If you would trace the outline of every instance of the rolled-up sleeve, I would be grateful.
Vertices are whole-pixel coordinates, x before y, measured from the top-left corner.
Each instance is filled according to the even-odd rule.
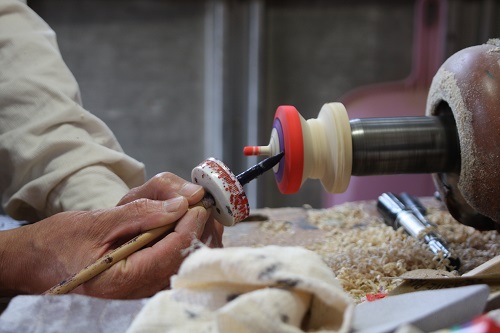
[[[143,183],[145,174],[143,164],[125,154],[110,129],[100,120],[82,107],[78,85],[62,58],[57,45],[55,34],[47,24],[24,4],[16,0],[1,0],[0,5],[0,186],[4,211],[16,219],[34,221],[66,210],[87,210],[114,206],[129,189]]]

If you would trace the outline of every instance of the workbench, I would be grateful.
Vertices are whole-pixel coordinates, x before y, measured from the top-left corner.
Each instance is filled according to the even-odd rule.
[[[366,302],[366,295],[377,295],[391,293],[402,281],[398,276],[414,269],[440,269],[444,267],[419,241],[408,237],[402,230],[396,231],[384,224],[375,207],[375,201],[349,203],[326,209],[314,209],[308,207],[252,209],[250,217],[235,226],[226,228],[223,238],[225,247],[259,247],[269,245],[300,246],[317,252],[332,269],[346,291],[359,303]],[[76,332],[101,331],[120,332],[125,330],[146,303],[148,299],[127,301],[117,300],[103,300],[77,295],[66,295],[62,296],[18,296],[11,303],[16,310],[15,315],[7,310],[0,318],[0,331],[5,332],[29,331],[34,327],[40,328],[44,331],[61,327]],[[452,219],[439,202],[432,198],[422,198],[429,211],[428,217],[446,237],[451,249],[456,252],[462,261],[461,274],[474,268],[494,257],[500,255],[500,235],[495,232],[482,233],[461,225]]]
[[[285,246],[301,246],[317,252],[332,269],[342,283],[344,288],[348,292],[359,302],[363,301],[366,294],[388,293],[402,282],[395,278],[409,271],[421,269],[449,270],[423,243],[409,236],[401,229],[396,231],[384,224],[383,220],[377,211],[375,201],[362,201],[360,202],[348,203],[325,209],[313,209],[309,207],[264,209],[253,210],[249,218],[243,222],[225,230],[224,243],[225,247],[240,246],[263,246],[271,244]],[[427,218],[436,225],[436,229],[443,237],[451,250],[461,259],[461,266],[455,274],[464,274],[500,254],[500,234],[495,231],[480,232],[455,221],[438,200],[430,197],[420,199],[428,211]]]

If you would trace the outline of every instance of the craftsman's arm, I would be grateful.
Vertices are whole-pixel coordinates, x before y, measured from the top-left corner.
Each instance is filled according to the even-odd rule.
[[[4,210],[15,219],[35,221],[66,210],[87,210],[114,206],[130,189],[144,183],[144,165],[125,155],[113,134],[105,124],[82,107],[78,85],[60,55],[54,33],[47,24],[24,4],[16,0],[1,0],[0,5],[0,157],[1,164],[0,189]]]

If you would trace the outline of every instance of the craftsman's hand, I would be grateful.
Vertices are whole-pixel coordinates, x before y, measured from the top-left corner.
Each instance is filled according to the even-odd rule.
[[[74,290],[77,293],[108,298],[138,298],[150,296],[156,292],[169,287],[170,277],[176,273],[186,254],[183,250],[190,248],[193,239],[208,239],[206,228],[208,222],[214,223],[209,217],[209,211],[202,207],[188,208],[190,202],[194,203],[203,191],[170,174],[163,174],[134,190],[117,207],[89,212],[68,212],[60,213],[31,225],[8,231],[0,232],[0,242],[2,246],[0,253],[0,294],[41,293],[47,290],[135,236],[149,230],[170,224],[175,224],[175,229],[157,242],[131,255]],[[148,191],[160,184],[165,185],[178,194],[172,195],[167,191]],[[145,196],[172,198],[167,200],[135,199],[134,192],[138,197]]]
[[[198,207],[188,210],[188,203],[185,198],[180,197],[165,201],[157,201],[142,199],[114,208],[89,212],[63,212],[31,225],[0,233],[7,247],[2,254],[0,265],[7,264],[2,270],[0,281],[3,287],[9,286],[12,293],[42,293],[71,275],[79,271],[122,243],[143,232],[168,224],[177,222],[174,230],[152,246],[138,251],[74,290],[78,293],[107,298],[137,298],[149,296],[169,286],[169,279],[177,270],[185,256],[182,250],[190,247],[193,236],[197,238],[202,236],[209,213],[203,208]]]
[[[121,199],[118,205],[126,204],[138,199],[145,198],[155,200],[167,200],[181,196],[186,198],[190,206],[194,205],[202,199],[205,193],[204,189],[200,186],[189,182],[169,172],[165,172],[156,175],[143,185],[133,189]],[[210,217],[205,225],[203,233],[199,239],[209,247],[222,247],[222,241],[223,225],[219,223]]]

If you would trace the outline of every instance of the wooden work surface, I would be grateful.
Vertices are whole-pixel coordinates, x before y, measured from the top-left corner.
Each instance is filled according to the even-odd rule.
[[[325,238],[325,234],[315,226],[309,223],[306,209],[302,208],[282,208],[272,209],[266,208],[252,211],[252,214],[244,221],[234,226],[225,228],[223,242],[225,247],[244,246],[283,245],[281,246],[306,246],[321,240]]]
[[[223,242],[225,247],[244,246],[258,246],[271,245],[294,246],[306,246],[323,241],[327,241],[328,234],[311,222],[309,217],[310,213],[317,214],[328,211],[330,209],[322,209],[283,207],[285,208],[265,208],[252,210],[250,216],[245,220],[232,227],[225,228]],[[375,201],[361,201],[354,203],[347,204],[353,209],[362,210],[364,215],[371,216],[376,223],[380,223],[381,227],[386,228],[377,210]],[[439,203],[435,200],[431,198],[424,198],[420,200],[427,206],[436,209],[440,207]]]

